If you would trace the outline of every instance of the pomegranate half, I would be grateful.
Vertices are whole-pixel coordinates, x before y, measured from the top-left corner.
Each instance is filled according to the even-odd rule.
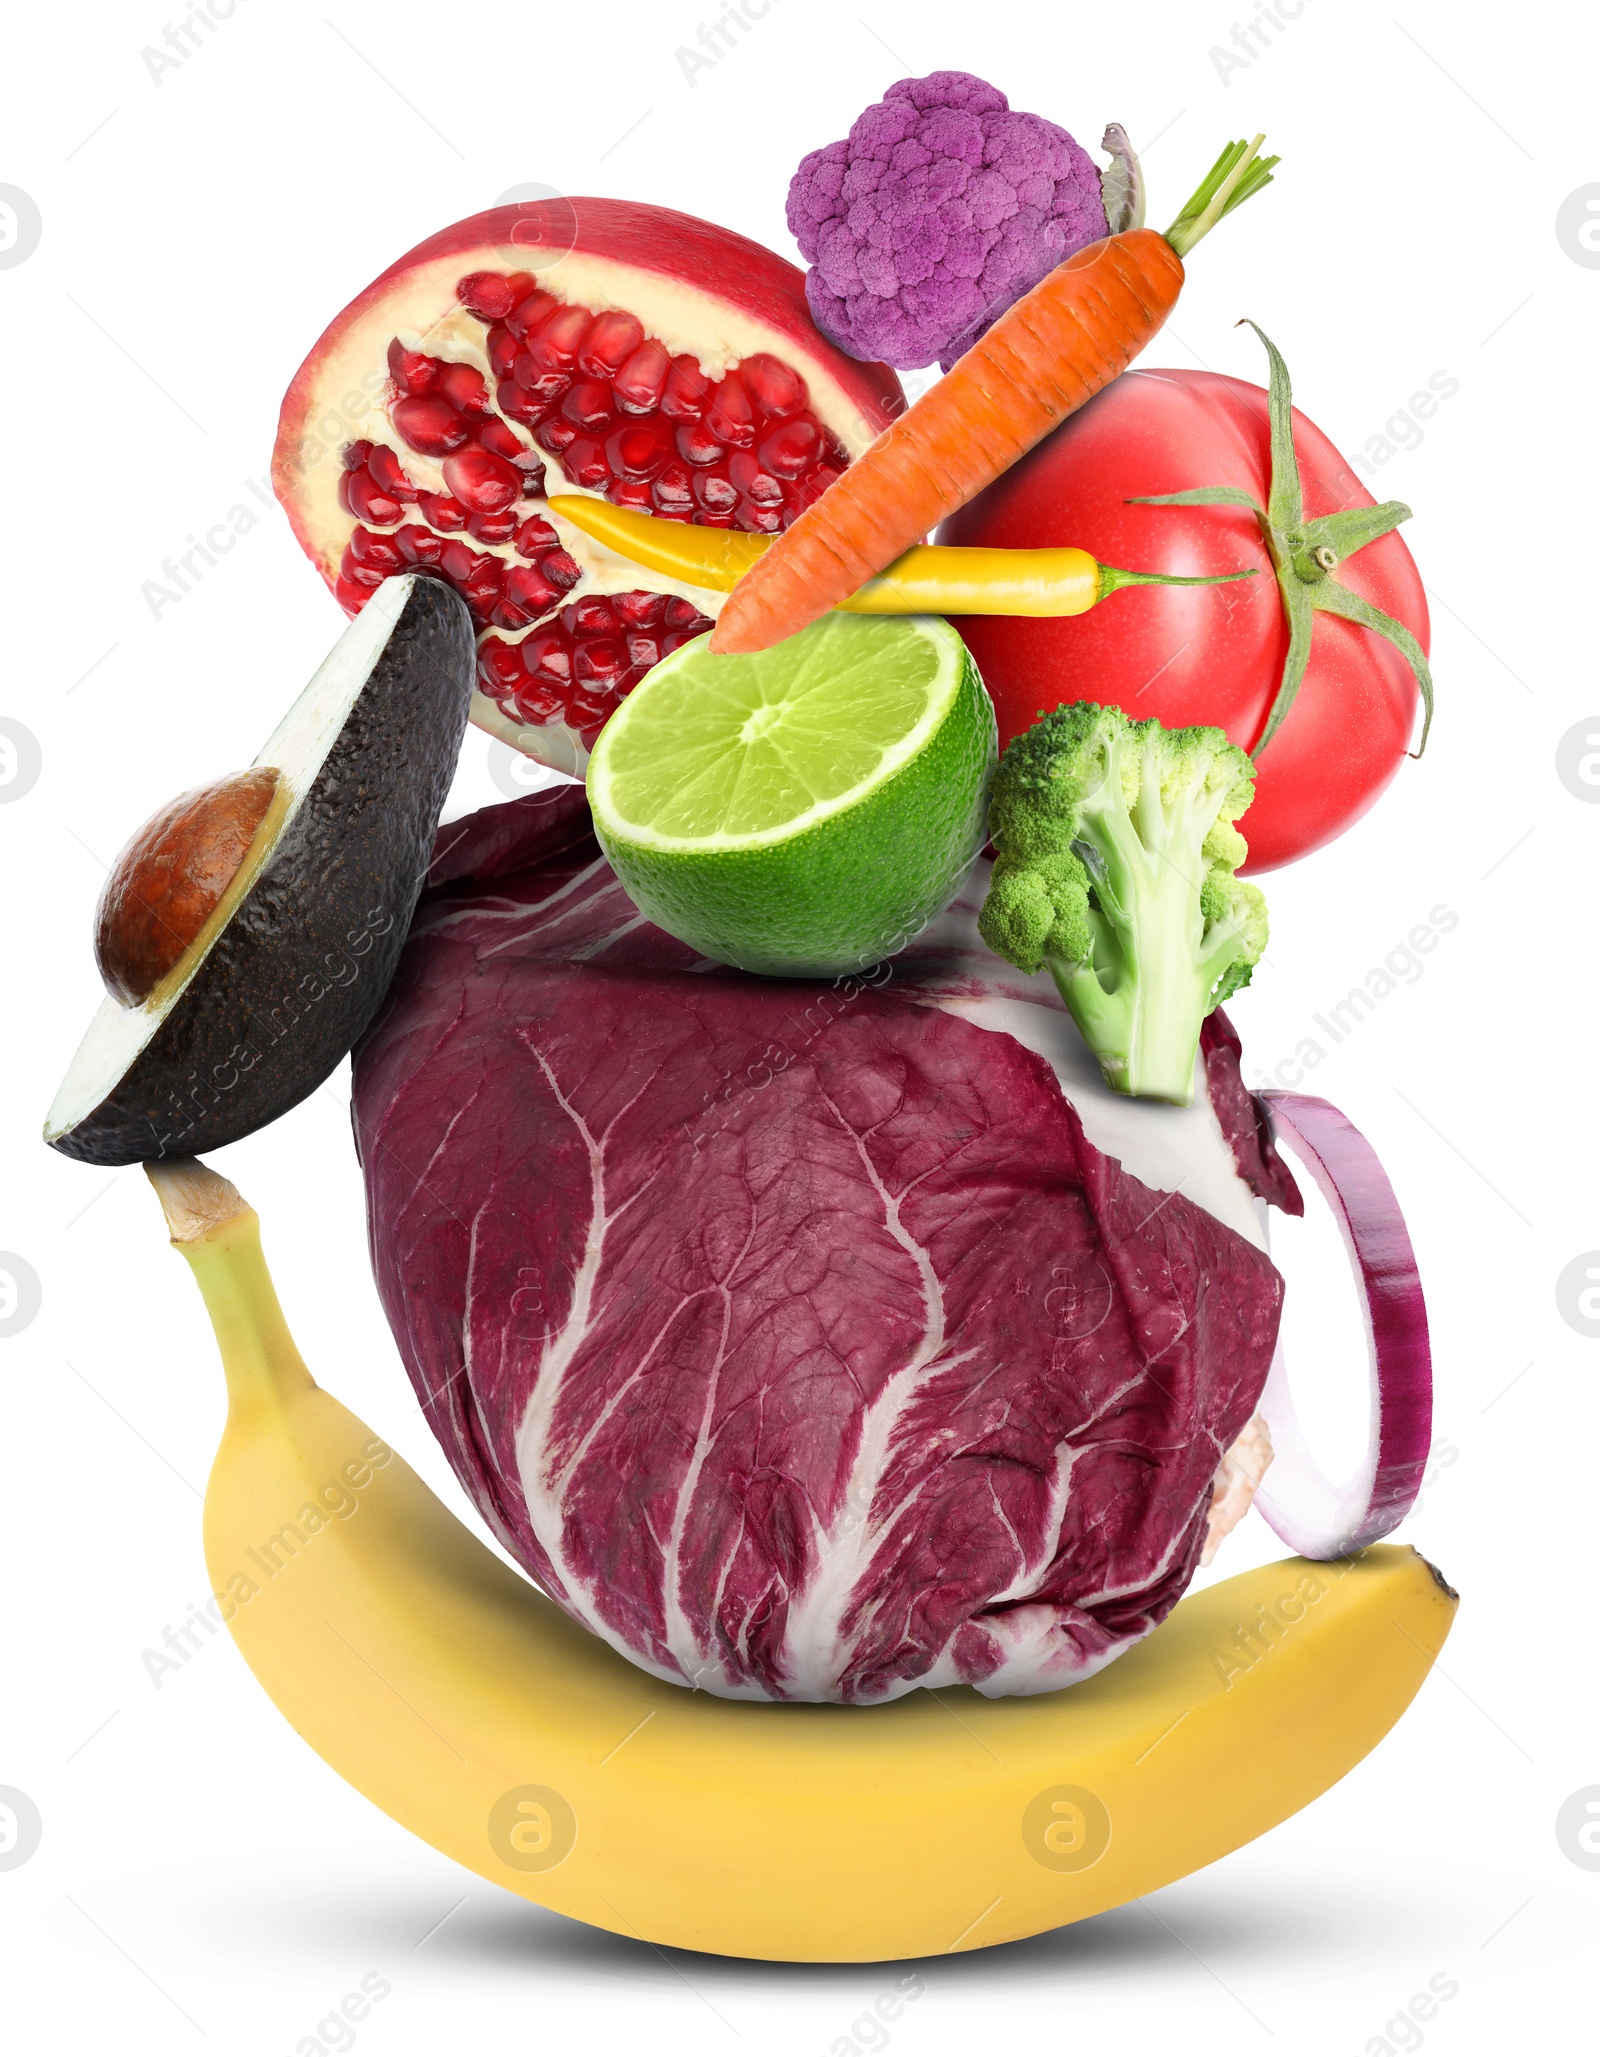
[[[351,615],[389,575],[417,568],[444,579],[467,599],[479,641],[474,723],[555,769],[580,775],[595,737],[622,698],[662,655],[710,626],[723,598],[651,573],[595,543],[548,510],[548,493],[587,493],[685,522],[771,533],[786,527],[906,405],[894,372],[841,354],[812,324],[799,268],[745,237],[670,209],[603,198],[557,198],[490,210],[437,233],[389,267],[333,320],[293,379],[281,410],[272,479],[298,539]]]

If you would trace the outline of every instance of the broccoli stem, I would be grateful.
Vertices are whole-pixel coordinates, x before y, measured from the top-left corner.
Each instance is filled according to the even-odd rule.
[[[1217,973],[1207,977],[1207,959],[1197,954],[1192,924],[1192,888],[1151,877],[1137,895],[1138,951],[1130,956],[1119,937],[1107,935],[1092,964],[1069,966],[1056,959],[1047,960],[1059,992],[1113,1089],[1128,1096],[1155,1098],[1185,1107],[1192,1102],[1196,1049]]]
[[[1197,807],[1203,778],[1179,795],[1162,794],[1154,753],[1147,754],[1132,810],[1125,804],[1120,767],[1113,761],[1098,795],[1082,814],[1086,836],[1073,845],[1093,876],[1096,905],[1088,917],[1095,944],[1091,960],[1074,964],[1046,958],[1057,988],[1114,1091],[1191,1105],[1198,1040],[1218,981],[1239,951],[1239,935],[1226,920],[1207,924],[1199,902],[1205,865],[1200,850],[1218,807]]]

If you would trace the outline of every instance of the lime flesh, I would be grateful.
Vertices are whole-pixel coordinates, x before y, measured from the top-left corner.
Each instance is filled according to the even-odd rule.
[[[898,951],[951,898],[984,842],[987,793],[995,757],[994,713],[973,661],[955,630],[936,617],[873,617],[835,613],[759,655],[714,656],[705,636],[672,653],[638,685],[599,737],[587,777],[598,839],[628,892],[649,919],[714,959],[768,975],[819,976],[863,970]]]

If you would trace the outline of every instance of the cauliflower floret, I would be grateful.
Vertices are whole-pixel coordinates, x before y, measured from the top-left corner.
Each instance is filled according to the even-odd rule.
[[[1004,93],[970,74],[942,70],[925,78],[901,80],[855,121],[848,137],[807,155],[789,185],[787,220],[809,265],[806,292],[817,325],[847,353],[903,369],[924,367],[937,359],[946,370],[997,317],[1070,254],[1109,233],[1099,171],[1072,136],[1040,116],[1012,111]]]

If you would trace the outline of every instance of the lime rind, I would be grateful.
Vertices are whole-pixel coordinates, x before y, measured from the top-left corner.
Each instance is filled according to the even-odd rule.
[[[810,788],[793,812],[810,817],[758,835],[645,840],[594,804],[595,831],[621,882],[646,918],[713,960],[765,976],[811,978],[861,973],[896,955],[957,892],[985,840],[987,795],[997,754],[994,709],[971,656],[948,623],[930,619],[903,642],[911,618],[899,617],[889,630],[904,652],[930,638],[939,645],[939,669],[925,673],[921,692],[934,709],[900,716],[901,733],[919,739],[888,773],[862,780],[841,776],[855,722],[883,716],[869,677],[857,678],[833,709],[814,704],[825,784],[842,789],[819,802]],[[659,737],[646,764],[663,782],[707,773],[721,798],[713,817],[724,821],[729,787],[750,769],[720,748],[698,752],[652,721],[635,732]],[[901,737],[877,735],[868,756],[879,767]],[[747,800],[758,805],[762,768],[758,765]],[[772,702],[758,695],[747,700],[748,716]],[[634,694],[650,693],[652,672]]]
[[[937,617],[875,617],[830,615],[784,645],[755,657],[710,657],[703,636],[675,651],[650,673],[603,731],[590,762],[588,786],[597,824],[616,840],[661,851],[728,852],[780,843],[859,805],[927,747],[960,694],[967,654],[954,630]]]

